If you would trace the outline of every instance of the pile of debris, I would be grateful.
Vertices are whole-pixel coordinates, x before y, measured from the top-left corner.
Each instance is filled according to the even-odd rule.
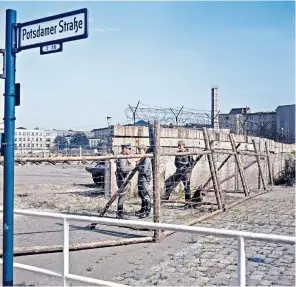
[[[295,165],[296,159],[294,158],[290,158],[285,160],[285,169],[278,174],[275,178],[274,183],[276,185],[282,185],[294,187],[295,185]]]

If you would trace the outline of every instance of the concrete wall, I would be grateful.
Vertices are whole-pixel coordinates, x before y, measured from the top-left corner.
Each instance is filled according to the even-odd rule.
[[[238,135],[234,135],[235,143],[241,143],[239,150],[249,151],[253,151],[252,139],[255,139],[257,149],[261,152],[265,152],[265,142],[267,142],[273,164],[274,174],[276,174],[282,170],[284,166],[284,161],[288,153],[295,151],[295,144],[286,144],[278,143],[268,139]],[[161,148],[162,152],[173,152],[177,150],[177,141],[181,139],[185,141],[187,148],[191,151],[202,151],[205,147],[203,132],[199,130],[180,128],[161,128]],[[112,139],[112,147],[115,153],[120,153],[122,143],[130,143],[133,148],[133,153],[135,153],[135,147],[140,144],[144,144],[149,145],[148,128],[141,126],[114,126],[114,135]],[[233,156],[219,173],[220,181],[226,177],[236,173],[236,177],[221,185],[223,189],[242,189],[236,165]],[[205,155],[196,166],[192,172],[191,181],[191,186],[192,190],[199,185],[203,184],[210,177],[209,166]],[[175,172],[174,161],[174,157],[161,157],[161,188],[164,189],[164,182],[169,176]],[[210,132],[210,140],[214,141],[213,148],[218,149],[231,150],[228,133]],[[256,162],[254,165],[245,171],[246,180],[250,189],[258,189],[258,167]],[[115,173],[115,162],[112,160],[111,185],[112,192],[116,191]],[[243,167],[255,160],[255,156],[241,156]],[[262,158],[261,161],[265,177],[267,182],[268,175],[267,162],[266,158]],[[215,157],[218,167],[228,155],[225,154],[215,154]],[[133,178],[132,187],[135,193],[137,193],[137,188],[136,177]],[[184,190],[181,184],[177,187],[175,193]],[[132,162],[136,163],[136,159]]]

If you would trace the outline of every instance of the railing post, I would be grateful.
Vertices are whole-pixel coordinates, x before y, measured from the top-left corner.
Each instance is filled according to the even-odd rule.
[[[69,223],[67,219],[65,218],[64,217],[63,232],[63,286],[68,286],[68,282],[66,277],[69,273]]]
[[[246,265],[245,246],[244,237],[239,237],[238,240],[238,274],[239,286],[244,287],[246,286]]]

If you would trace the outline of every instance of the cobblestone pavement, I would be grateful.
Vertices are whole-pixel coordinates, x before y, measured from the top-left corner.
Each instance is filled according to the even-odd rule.
[[[122,283],[129,285],[145,286],[149,285],[166,286],[237,286],[237,239],[221,238],[211,236],[187,235],[181,244],[178,252],[168,253],[164,260],[155,263],[149,268],[143,268],[144,262],[135,262],[135,267],[132,271],[114,275],[113,280]],[[277,188],[273,191],[246,202],[233,209],[198,224],[200,226],[256,232],[295,236],[295,189]],[[263,242],[248,240],[246,244],[247,270],[247,286],[295,286],[295,245]]]

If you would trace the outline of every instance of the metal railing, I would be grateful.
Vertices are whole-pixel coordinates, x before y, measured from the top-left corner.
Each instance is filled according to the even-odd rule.
[[[14,267],[20,269],[36,272],[60,278],[62,278],[64,286],[68,286],[69,280],[71,280],[106,286],[127,286],[124,285],[92,278],[70,274],[69,271],[69,221],[74,221],[94,223],[115,226],[144,228],[154,230],[165,230],[183,232],[224,237],[228,237],[237,238],[238,242],[238,278],[240,286],[246,286],[246,266],[245,243],[245,239],[292,244],[296,244],[296,237],[259,233],[212,228],[170,224],[146,222],[133,220],[125,220],[86,216],[61,214],[57,213],[30,211],[15,209],[14,213],[21,215],[57,219],[61,219],[64,221],[63,228],[63,273],[57,273],[50,270],[18,263],[14,263]],[[4,211],[1,206],[0,211]],[[3,263],[1,259],[1,264]]]

